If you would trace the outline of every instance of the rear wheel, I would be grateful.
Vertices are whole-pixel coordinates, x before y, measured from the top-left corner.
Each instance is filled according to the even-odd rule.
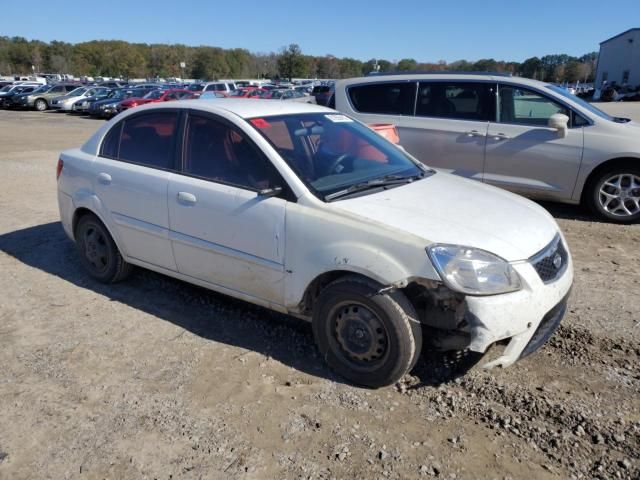
[[[415,364],[420,354],[422,343],[422,330],[413,307],[402,292],[379,293],[381,286],[371,280],[355,276],[346,276],[328,285],[321,293],[317,300],[313,316],[313,331],[320,352],[330,366],[338,373],[353,383],[374,388],[390,385],[400,380]]]
[[[124,260],[107,229],[94,214],[85,214],[78,222],[75,232],[75,238],[83,266],[92,277],[103,283],[115,283],[124,279],[132,272],[132,266]]]
[[[607,220],[619,223],[632,223],[640,220],[640,168],[633,166],[619,166],[607,170],[598,175],[591,183],[590,188],[587,193],[587,200],[592,210],[601,217]]]
[[[37,99],[34,104],[36,110],[39,111],[44,111],[48,108],[48,104],[46,100],[42,99]]]

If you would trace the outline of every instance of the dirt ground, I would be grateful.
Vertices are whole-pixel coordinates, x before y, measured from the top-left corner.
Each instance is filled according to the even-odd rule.
[[[66,238],[58,221],[55,169],[59,151],[83,143],[103,122],[54,113],[0,111],[0,479],[138,479],[290,479],[396,478],[495,479],[640,478],[640,226],[618,226],[594,221],[581,208],[547,204],[566,234],[574,258],[576,278],[569,311],[559,331],[540,351],[507,369],[487,372],[474,368],[461,375],[477,359],[465,357],[442,359],[426,352],[414,371],[397,386],[374,391],[352,387],[330,372],[316,353],[310,325],[141,269],[125,283],[106,287],[91,280],[82,270],[73,244]],[[640,120],[640,104],[616,104],[603,107]]]

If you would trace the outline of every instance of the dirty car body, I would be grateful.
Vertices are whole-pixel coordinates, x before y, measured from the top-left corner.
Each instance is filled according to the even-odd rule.
[[[324,358],[341,374],[356,383],[374,387],[391,384],[412,368],[420,352],[423,329],[444,349],[465,349],[484,353],[495,341],[508,341],[504,354],[486,366],[507,366],[539,347],[560,323],[573,279],[572,261],[564,238],[553,218],[543,208],[515,194],[430,169],[359,122],[324,107],[294,103],[230,99],[224,102],[178,102],[136,108],[107,123],[81,148],[62,152],[58,168],[58,197],[62,223],[68,236],[77,243],[84,265],[93,276],[107,283],[123,279],[128,265],[140,266],[287,314],[312,321],[316,340]]]

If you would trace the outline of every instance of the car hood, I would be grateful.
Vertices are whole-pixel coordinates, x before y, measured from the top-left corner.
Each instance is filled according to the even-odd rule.
[[[433,243],[453,244],[479,248],[493,253],[509,261],[514,261],[527,259],[548,245],[560,229],[547,211],[527,199],[503,190],[441,172],[413,183],[376,193],[333,202],[333,207],[391,227],[398,231],[418,236],[425,240],[425,247]]]

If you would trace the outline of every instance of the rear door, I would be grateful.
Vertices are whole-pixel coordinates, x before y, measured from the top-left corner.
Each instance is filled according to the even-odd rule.
[[[178,122],[178,111],[154,110],[128,117],[114,126],[106,136],[99,155],[93,163],[95,177],[94,189],[116,229],[126,255],[150,264],[170,270],[176,270],[168,232],[169,224],[167,204],[167,192],[170,173],[174,168],[174,155]]]
[[[484,166],[484,151],[489,120],[493,118],[495,109],[493,96],[495,88],[493,84],[479,82],[406,81],[370,83],[349,87],[347,94],[354,110],[358,113],[357,117],[366,123],[393,123],[397,127],[401,144],[406,150],[425,164],[469,178],[481,180]]]
[[[573,112],[565,105],[538,91],[515,85],[499,84],[497,121],[490,124],[487,139],[484,181],[527,196],[555,199],[568,199],[572,197],[583,153],[583,125],[587,124],[586,120]],[[570,120],[567,136],[562,139],[557,130],[547,126],[549,118],[555,113],[566,114]]]
[[[288,189],[273,167],[254,144],[232,123],[215,115],[190,113],[186,122],[183,148],[182,174],[171,174],[168,193],[170,235],[178,271],[183,274],[205,281],[227,290],[282,305],[284,294],[284,238],[286,201],[283,195],[275,196],[261,195],[259,191],[279,186]]]

